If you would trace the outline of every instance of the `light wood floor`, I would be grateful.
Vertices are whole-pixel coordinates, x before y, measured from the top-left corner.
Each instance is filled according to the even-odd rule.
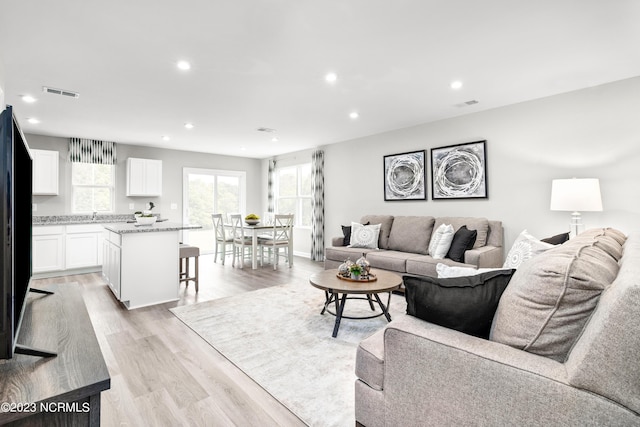
[[[281,262],[277,271],[267,265],[256,270],[232,268],[230,257],[225,266],[213,262],[213,255],[200,256],[200,288],[197,295],[193,284],[180,286],[180,301],[129,311],[117,302],[98,273],[34,280],[33,287],[54,283],[77,282],[82,285],[85,302],[111,376],[111,389],[102,394],[101,422],[103,426],[301,426],[305,424],[175,317],[168,309],[178,305],[193,304],[212,299],[236,295],[266,287],[294,282],[308,282],[309,276],[323,268],[322,264],[295,256],[293,268]]]

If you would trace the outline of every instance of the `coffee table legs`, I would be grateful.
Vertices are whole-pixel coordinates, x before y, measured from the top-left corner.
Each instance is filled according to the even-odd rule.
[[[345,303],[346,301],[347,294],[343,294],[336,312],[336,319],[333,331],[332,337],[335,338],[337,335],[342,317],[343,312]],[[336,302],[337,305],[338,296],[339,295],[335,294]]]
[[[343,316],[344,308],[347,298],[347,293],[342,294],[325,291],[325,304],[320,314],[323,315],[326,311],[336,316],[332,337],[336,338],[342,318],[355,319],[368,319],[384,315],[388,322],[392,321],[389,311],[389,307],[391,295],[389,291],[387,303],[385,306],[378,294],[375,293],[366,295],[366,298],[369,303],[371,310],[375,312],[372,296],[373,296],[383,312],[373,316],[359,317],[355,317]],[[328,309],[328,307],[331,303],[335,303],[335,313],[331,313]],[[355,298],[358,299],[366,299],[364,298]]]

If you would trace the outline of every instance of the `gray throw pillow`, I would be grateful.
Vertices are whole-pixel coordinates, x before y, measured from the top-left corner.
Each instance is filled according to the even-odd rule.
[[[564,362],[572,347],[595,307],[603,290],[607,288],[616,277],[619,269],[616,259],[598,245],[597,240],[589,236],[583,237],[579,236],[564,244],[545,251],[520,266],[514,275],[509,286],[503,294],[494,319],[490,339],[520,349]]]

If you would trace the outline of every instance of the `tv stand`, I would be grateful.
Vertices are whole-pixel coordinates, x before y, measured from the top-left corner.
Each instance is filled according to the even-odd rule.
[[[14,347],[14,354],[20,354],[33,356],[40,357],[56,357],[58,354],[47,350],[44,350],[18,344]]]
[[[53,295],[54,293],[53,291],[45,290],[37,288],[31,288],[30,286],[29,291],[31,292],[41,294],[49,295]]]
[[[100,393],[110,388],[110,377],[82,296],[82,288],[76,283],[47,286],[46,295],[29,293],[19,332],[19,338],[26,352],[32,350],[30,346],[57,349],[58,357],[39,359],[24,355],[17,349],[12,359],[0,361],[0,377],[3,385],[0,389],[0,402],[14,405],[24,410],[16,412],[0,412],[0,425],[14,422],[18,425],[33,425],[98,426],[100,422]]]

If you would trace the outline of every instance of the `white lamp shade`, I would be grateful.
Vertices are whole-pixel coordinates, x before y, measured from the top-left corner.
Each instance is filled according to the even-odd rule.
[[[599,182],[599,179],[580,179],[574,178],[572,179],[556,179],[552,181],[551,202],[550,209],[560,211],[572,211],[576,212],[585,211],[603,211]]]

